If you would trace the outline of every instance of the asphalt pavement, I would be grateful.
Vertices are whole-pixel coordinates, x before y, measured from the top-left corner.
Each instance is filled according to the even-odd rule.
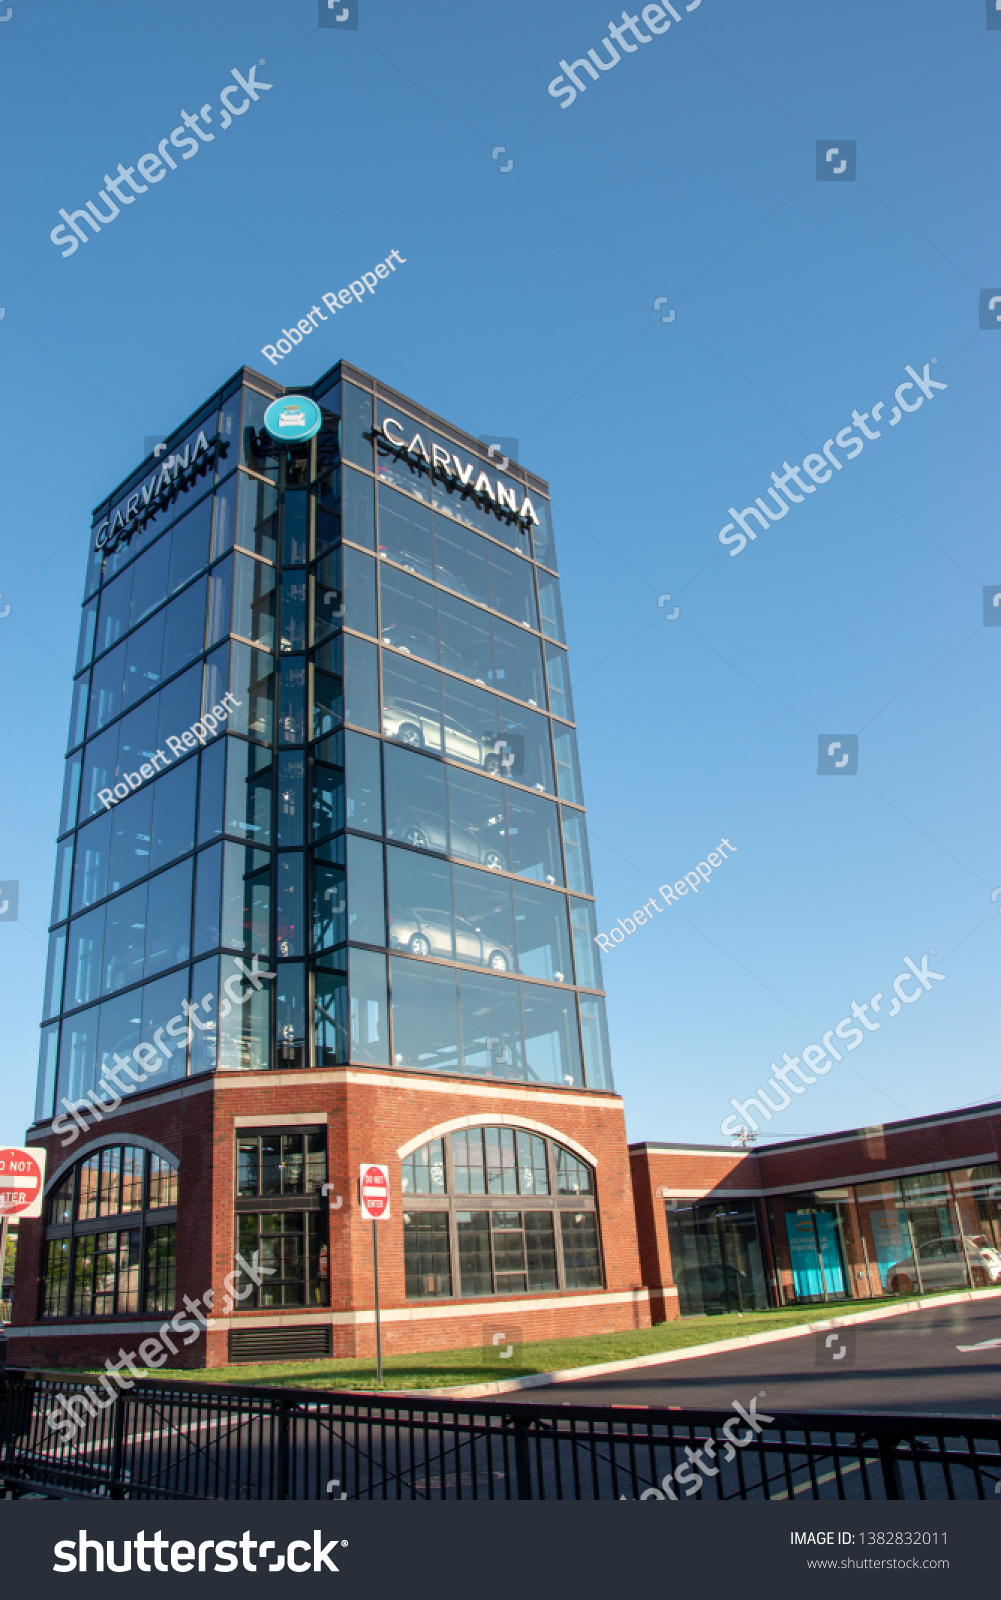
[[[550,1405],[571,1404],[728,1409],[735,1398],[746,1405],[750,1396],[766,1392],[758,1407],[771,1411],[839,1411],[1001,1416],[1001,1303],[994,1300],[953,1303],[848,1327],[833,1335],[821,1333],[527,1390],[518,1394],[519,1401]],[[993,1340],[993,1347],[962,1350],[956,1347],[982,1345]]]

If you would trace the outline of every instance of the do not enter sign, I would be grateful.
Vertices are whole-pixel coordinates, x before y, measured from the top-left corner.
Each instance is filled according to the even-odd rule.
[[[0,1218],[18,1215],[41,1216],[46,1153],[43,1148],[0,1147]]]
[[[360,1199],[363,1216],[373,1221],[386,1220],[390,1217],[389,1182],[388,1167],[370,1163],[362,1163],[360,1167]]]

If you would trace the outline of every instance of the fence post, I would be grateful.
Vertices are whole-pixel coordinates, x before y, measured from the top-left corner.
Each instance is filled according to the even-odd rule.
[[[523,1418],[517,1416],[514,1420],[514,1445],[517,1497],[520,1501],[534,1499],[533,1491],[528,1432],[529,1423]]]
[[[113,1419],[113,1444],[111,1468],[110,1498],[118,1500],[127,1498],[124,1480],[124,1451],[126,1408],[128,1403],[125,1395],[120,1392],[115,1396]]]
[[[877,1437],[878,1452],[887,1500],[901,1500],[905,1498],[902,1483],[897,1448],[900,1441],[898,1435],[879,1433]]]
[[[283,1399],[279,1403],[279,1419],[280,1439],[279,1443],[280,1465],[280,1486],[279,1499],[286,1500],[290,1499],[291,1457],[290,1437],[291,1419],[287,1402]]]

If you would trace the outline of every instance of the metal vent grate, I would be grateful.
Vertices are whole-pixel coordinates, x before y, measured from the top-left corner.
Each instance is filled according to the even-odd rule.
[[[229,1333],[229,1359],[231,1363],[304,1359],[317,1359],[330,1356],[332,1352],[332,1331],[329,1323],[266,1328],[232,1329]]]

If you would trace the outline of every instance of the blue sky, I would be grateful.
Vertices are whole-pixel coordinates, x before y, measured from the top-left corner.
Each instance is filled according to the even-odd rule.
[[[985,28],[985,0],[873,5],[866,0],[706,0],[623,58],[564,110],[546,85],[608,33],[608,12],[584,3],[406,6],[398,0],[360,0],[359,29],[317,29],[317,0],[173,0],[159,7],[15,0],[0,39],[7,191],[2,255],[4,436],[0,451],[0,653],[6,782],[0,791],[0,879],[20,882],[20,921],[1,923],[3,1142],[16,1142],[30,1119],[59,796],[90,510],[143,456],[145,435],[169,431],[242,362],[270,370],[260,346],[395,247],[406,266],[284,361],[280,381],[306,384],[343,356],[470,429],[520,438],[522,461],[551,482],[602,929],[693,868],[724,835],[737,851],[700,894],[671,905],[604,960],[614,1061],[632,1138],[716,1141],[731,1098],[750,1096],[785,1050],[794,1056],[929,950],[945,979],[889,1020],[769,1126],[782,1138],[997,1098],[997,689],[1001,631],[982,626],[982,587],[1000,583],[996,372],[1001,340],[978,327],[979,290],[1001,284],[996,175],[1001,32]],[[181,122],[254,65],[268,92],[72,256],[61,256],[49,231]],[[736,557],[717,541],[728,515],[882,399],[881,437]],[[817,776],[818,734],[859,734],[858,775]],[[889,429],[895,388],[925,365],[945,388]],[[856,180],[816,182],[816,148],[857,141]]]

